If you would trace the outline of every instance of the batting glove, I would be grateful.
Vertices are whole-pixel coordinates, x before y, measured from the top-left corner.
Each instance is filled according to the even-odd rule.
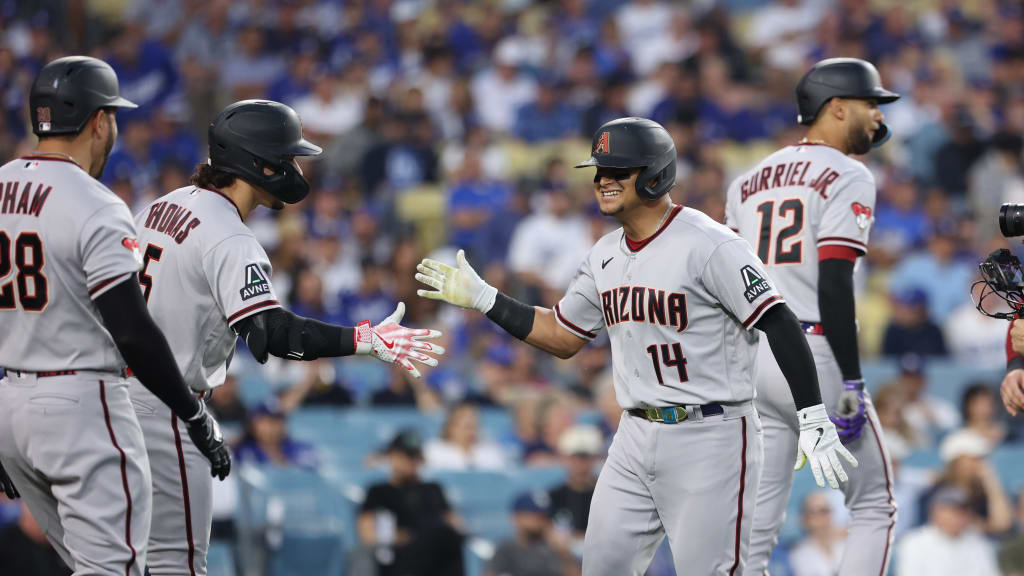
[[[844,381],[844,390],[840,396],[835,411],[837,416],[829,418],[837,428],[838,436],[844,445],[859,438],[866,420],[866,406],[863,380]]]
[[[200,408],[198,413],[186,421],[187,431],[193,443],[210,462],[211,466],[211,476],[224,480],[230,474],[231,462],[231,457],[227,447],[224,442],[218,423],[208,412],[204,403],[200,402]]]
[[[497,289],[484,282],[466,260],[464,251],[460,249],[456,254],[457,268],[431,259],[424,259],[417,267],[418,272],[415,276],[416,280],[436,290],[435,291],[417,290],[419,296],[430,299],[443,301],[464,308],[472,308],[485,314],[493,307],[497,294]]]
[[[410,360],[414,360],[431,367],[437,366],[439,360],[424,353],[427,352],[442,356],[445,349],[438,345],[423,340],[439,338],[442,334],[439,330],[405,328],[399,324],[405,314],[405,305],[401,301],[394,312],[378,325],[372,327],[369,321],[362,321],[356,327],[356,354],[369,354],[384,362],[399,364],[417,379],[421,374]]]
[[[833,489],[839,489],[839,482],[846,482],[848,477],[837,456],[842,456],[852,467],[857,467],[857,459],[841,444],[834,425],[830,421],[823,403],[797,411],[800,427],[797,460],[793,470],[800,470],[809,460],[814,478],[819,487],[825,487],[825,478]]]
[[[1,462],[0,465],[0,492],[2,492],[10,499],[15,499],[20,497],[20,494],[4,469]]]

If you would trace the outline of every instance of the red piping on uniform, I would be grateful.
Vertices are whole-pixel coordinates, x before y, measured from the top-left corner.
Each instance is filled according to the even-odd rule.
[[[125,566],[125,575],[130,576],[131,568],[134,564],[136,557],[136,551],[131,541],[132,501],[129,488],[127,474],[127,461],[126,454],[119,445],[115,436],[105,395],[105,388],[104,381],[100,380],[99,384],[100,398],[104,413],[104,417],[111,441],[113,445],[120,455],[120,465],[122,481],[122,485],[127,504],[127,510],[125,522],[125,540],[131,552],[131,556]]]
[[[742,441],[740,485],[738,499],[738,507],[735,536],[734,563],[728,575],[733,576],[739,564],[740,559],[741,537],[741,527],[743,511],[743,501],[745,485],[746,463],[747,434],[746,431],[747,425],[745,415],[741,419],[742,426],[741,431]]]
[[[133,273],[129,273],[125,274],[122,274],[102,281],[97,284],[89,289],[89,295],[91,296],[118,280],[128,278]]]
[[[178,461],[184,504],[184,509],[186,532],[188,547],[188,563],[191,576],[196,576],[194,565],[194,561],[195,549],[193,537],[190,500],[190,494],[188,486],[187,473],[187,469],[181,439],[177,422],[178,422],[177,416],[172,413],[172,427],[174,434],[176,448],[178,456]]]
[[[818,257],[819,261],[834,259],[846,260],[851,262],[855,262],[858,256],[857,250],[848,246],[834,245],[826,245],[818,248]]]
[[[783,301],[783,298],[779,295],[775,295],[760,304],[742,324],[744,328],[748,328],[767,307],[773,303]]]
[[[596,334],[588,331],[581,328],[575,324],[567,320],[561,313],[558,304],[555,304],[554,310],[558,318],[568,327],[580,334],[590,339],[596,338]]]
[[[818,239],[817,242],[819,245],[824,242],[843,242],[853,244],[862,249],[866,249],[866,245],[865,243],[855,239],[844,237],[833,236],[831,237],[823,237]]]
[[[203,188],[197,187],[197,189],[202,190],[207,190],[215,193],[221,196],[227,200],[235,209],[238,214],[240,219],[244,221],[244,219],[241,214],[240,210],[235,202],[231,198],[221,191],[217,189],[212,187],[208,188]]]
[[[886,481],[887,491],[889,495],[889,503],[893,511],[889,514],[890,520],[890,524],[887,533],[886,544],[880,569],[879,576],[883,576],[886,568],[892,537],[892,533],[895,523],[896,505],[889,468],[881,442],[880,435],[871,418],[869,416],[867,420],[871,427],[879,450],[882,457],[883,467]]]
[[[278,300],[268,300],[254,304],[236,312],[227,318],[227,322],[230,324],[238,317],[252,311],[262,307],[273,306],[279,305]]]
[[[634,241],[624,235],[627,246],[632,252],[637,252],[654,240],[660,233],[664,231],[682,209],[682,205],[675,205],[666,220],[654,234],[643,240],[639,241]]]

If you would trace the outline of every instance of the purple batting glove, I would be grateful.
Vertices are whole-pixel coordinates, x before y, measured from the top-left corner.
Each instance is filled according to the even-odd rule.
[[[844,390],[840,396],[836,409],[837,416],[829,418],[837,427],[837,432],[842,443],[846,444],[859,438],[866,420],[864,386],[863,380],[844,381]]]

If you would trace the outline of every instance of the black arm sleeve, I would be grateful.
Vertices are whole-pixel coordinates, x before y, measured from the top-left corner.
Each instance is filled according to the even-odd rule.
[[[860,380],[861,376],[855,314],[853,279],[854,262],[834,258],[819,261],[818,303],[824,335],[835,357],[844,380]]]
[[[337,326],[298,316],[287,310],[276,308],[246,318],[236,323],[233,328],[244,340],[255,358],[261,363],[266,361],[268,354],[287,359],[311,361],[323,357],[337,357],[355,354],[355,331],[353,327]]]
[[[140,288],[133,274],[94,300],[106,327],[127,365],[144,386],[168,406],[180,418],[187,420],[198,413],[200,406],[186,384],[176,363],[165,336],[153,321],[144,302]]]
[[[496,296],[495,303],[486,315],[490,320],[518,339],[523,340],[529,335],[533,328],[536,312],[535,308],[520,302],[500,292]]]
[[[1024,369],[1024,356],[1015,356],[1009,360],[1007,364],[1007,373],[1013,370],[1018,369]]]
[[[822,403],[814,361],[805,337],[793,312],[784,304],[777,304],[765,312],[755,327],[764,332],[767,337],[773,354],[788,383],[798,410]]]

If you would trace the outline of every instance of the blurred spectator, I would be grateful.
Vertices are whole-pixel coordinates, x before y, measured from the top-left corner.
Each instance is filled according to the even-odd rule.
[[[335,368],[334,359],[322,358],[314,361],[298,363],[303,373],[301,380],[281,395],[280,402],[284,412],[289,413],[296,409],[301,405],[316,406],[350,406],[355,402],[352,393],[345,385]]]
[[[529,466],[541,466],[558,464],[557,449],[559,440],[564,432],[572,426],[574,417],[567,399],[558,393],[549,393],[538,403],[534,425],[538,428],[533,441],[525,444],[523,450],[523,459]]]
[[[998,558],[999,566],[1003,576],[1024,576],[1024,493],[1019,493],[1016,499],[1016,532],[1015,537],[1005,542],[999,551]]]
[[[968,176],[970,194],[969,205],[976,215],[989,218],[997,213],[1001,204],[1009,202],[1024,203],[1024,155],[1024,139],[1020,134],[1007,131],[1000,131],[991,138],[989,150],[975,165]],[[996,227],[990,226],[978,231],[986,238],[996,236]]]
[[[69,575],[73,572],[67,567],[47,540],[45,535],[26,505],[22,502],[17,522],[0,531],[0,564],[3,574],[22,576],[52,576]]]
[[[348,326],[354,326],[363,320],[369,320],[375,324],[385,318],[393,312],[397,304],[396,300],[386,287],[385,282],[388,278],[388,274],[385,268],[370,257],[364,257],[360,264],[360,272],[361,282],[357,291],[344,293],[340,296],[340,316],[339,323]]]
[[[875,221],[871,230],[871,242],[873,246],[883,249],[897,258],[901,258],[907,252],[916,249],[924,243],[928,229],[928,220],[919,198],[917,187],[910,178],[894,170],[885,179],[879,191],[879,200],[875,214]]]
[[[586,109],[583,115],[580,136],[589,141],[600,126],[612,120],[630,115],[626,108],[626,100],[628,83],[621,77],[612,77],[606,84],[600,95],[600,100]]]
[[[908,455],[917,444],[913,431],[903,415],[903,408],[906,401],[906,394],[903,388],[897,383],[889,383],[878,389],[872,396],[878,418],[884,432],[883,436],[887,447],[891,453],[896,452]]]
[[[248,418],[247,410],[238,393],[238,379],[234,371],[229,371],[222,385],[218,387],[209,395],[208,404],[220,425],[229,424],[241,426],[247,422]]]
[[[644,74],[653,70],[652,66],[642,64],[645,52],[652,41],[658,39],[669,32],[673,14],[668,4],[654,0],[634,0],[623,5],[617,12],[614,19],[618,26],[618,31],[634,65],[641,64],[637,72]]]
[[[295,100],[293,106],[302,119],[304,130],[308,132],[308,137],[315,142],[327,142],[356,127],[362,120],[365,103],[365,96],[360,86],[342,81],[335,72],[322,68],[315,73],[312,82],[312,91],[305,96]]]
[[[518,108],[515,118],[514,132],[517,137],[530,143],[536,143],[564,138],[574,134],[579,124],[578,111],[572,104],[561,98],[561,87],[554,77],[545,77],[539,82],[536,99]]]
[[[978,312],[974,301],[969,300],[962,303],[948,318],[943,328],[951,360],[980,369],[1000,369],[1005,367],[1006,359],[1004,347],[1006,321],[988,317]],[[981,292],[982,286],[972,287],[973,297],[977,298]],[[995,299],[986,297],[986,306]],[[980,279],[980,275],[976,275],[975,279]]]
[[[992,448],[997,447],[1005,438],[1007,434],[1006,426],[998,419],[998,401],[995,388],[985,383],[971,383],[963,392],[961,404],[961,413],[964,429],[969,430],[986,439]]]
[[[284,60],[277,54],[266,50],[266,30],[251,24],[238,31],[236,41],[228,53],[223,55],[219,68],[221,85],[230,93],[233,99],[253,98],[265,93],[267,88],[281,73],[285,67]],[[305,121],[320,120],[317,116],[300,113]]]
[[[323,289],[321,277],[312,268],[304,267],[296,274],[289,296],[290,309],[297,315],[331,323],[335,323],[335,319],[328,313],[323,298]],[[356,323],[348,323],[350,327]]]
[[[985,533],[993,535],[1003,534],[1011,527],[1012,519],[1010,504],[1000,481],[987,457],[992,448],[986,439],[972,431],[964,429],[948,435],[942,442],[939,453],[946,466],[933,488],[922,495],[921,513],[929,509],[928,504],[942,488],[952,487],[963,491],[971,525]]]
[[[381,137],[367,152],[363,158],[360,169],[365,191],[369,194],[378,195],[384,190],[400,191],[429,182],[435,182],[438,178],[438,157],[434,147],[434,129],[426,112],[418,110],[384,118]]]
[[[935,172],[936,184],[951,196],[963,198],[967,191],[967,178],[972,167],[985,151],[985,145],[979,138],[977,125],[969,110],[962,104],[953,107],[947,115],[947,124],[950,132],[948,140],[940,146],[935,155]]]
[[[109,185],[120,180],[126,180],[130,182],[134,193],[141,193],[155,188],[159,174],[160,166],[152,155],[150,146],[152,135],[152,131],[148,123],[137,122],[123,126],[120,141],[110,155],[107,166],[103,175],[103,181]],[[130,205],[135,204],[137,198],[133,195]],[[158,193],[163,194],[171,191],[165,190]]]
[[[476,114],[483,126],[498,133],[508,133],[512,131],[515,122],[517,110],[535,98],[537,89],[534,81],[519,70],[525,56],[520,45],[506,39],[499,43],[493,51],[493,66],[479,73],[472,81],[472,96],[476,106]]]
[[[146,37],[144,28],[138,23],[130,22],[125,24],[111,44],[112,51],[107,60],[117,74],[120,95],[139,105],[138,109],[125,109],[118,112],[118,120],[122,128],[135,121],[147,119],[170,99],[178,95],[178,71],[171,56],[162,44]]]
[[[603,437],[596,427],[585,425],[574,425],[563,433],[558,446],[567,473],[566,482],[550,492],[555,527],[571,537],[574,549],[581,555],[583,538],[588,524],[590,508],[597,480],[596,466],[600,459],[605,454]]]
[[[793,576],[832,576],[838,573],[845,544],[845,536],[842,529],[834,524],[831,505],[827,494],[822,492],[812,492],[805,497],[801,509],[803,529],[806,537],[794,546],[789,555],[789,563],[793,570]]]
[[[924,370],[925,364],[924,358],[915,354],[909,354],[900,358],[900,375],[898,381],[904,395],[903,417],[913,432],[913,436],[920,448],[933,446],[936,435],[952,430],[960,424],[959,413],[951,403],[928,392]]]
[[[967,297],[970,283],[974,275],[974,268],[966,262],[956,259],[958,229],[956,221],[947,219],[934,224],[930,233],[927,252],[908,255],[893,271],[890,283],[891,293],[903,293],[915,287],[924,291],[927,296],[930,316],[937,324],[943,324],[949,316]],[[934,281],[940,277],[943,281]]]
[[[515,537],[500,544],[485,569],[485,576],[564,576],[564,553],[553,544],[551,517],[551,501],[546,493],[538,491],[520,494],[514,501],[512,509],[515,526]]]
[[[999,576],[994,547],[975,529],[971,527],[967,495],[960,488],[948,487],[937,492],[931,502],[928,524],[906,534],[900,542],[896,556],[896,573],[905,574],[937,576]]]
[[[444,470],[501,470],[507,467],[506,457],[498,446],[489,440],[480,437],[479,411],[473,404],[461,403],[452,408],[441,430],[441,437],[428,442],[425,449],[426,464],[429,468]]]
[[[882,352],[888,356],[901,356],[910,353],[926,356],[945,356],[947,351],[942,330],[928,317],[928,296],[922,289],[914,287],[893,296],[890,321],[884,333]]]
[[[488,179],[482,172],[479,151],[471,149],[466,151],[462,166],[453,185],[449,191],[448,203],[449,223],[449,244],[466,250],[468,259],[479,268],[497,258],[503,258],[507,244],[495,245],[490,241],[491,237],[489,228],[493,221],[502,218],[511,193],[505,182]]]
[[[295,466],[303,468],[316,469],[319,463],[313,445],[293,439],[287,433],[286,415],[277,398],[271,397],[257,405],[249,414],[245,435],[234,451],[236,465],[241,466],[248,464],[256,465]]]
[[[459,576],[463,575],[462,536],[458,531],[459,521],[452,510],[440,485],[422,480],[418,472],[423,462],[422,441],[418,433],[410,428],[399,432],[388,445],[387,454],[390,464],[390,475],[386,482],[375,484],[369,488],[357,519],[357,526],[360,543],[371,552],[369,562],[376,567],[376,576]],[[355,571],[361,576],[367,572]]]
[[[412,376],[405,369],[396,365],[390,368],[387,387],[377,390],[372,394],[370,402],[371,406],[414,406],[424,413],[437,411],[441,406],[441,402],[436,393],[427,386],[423,381]]]

